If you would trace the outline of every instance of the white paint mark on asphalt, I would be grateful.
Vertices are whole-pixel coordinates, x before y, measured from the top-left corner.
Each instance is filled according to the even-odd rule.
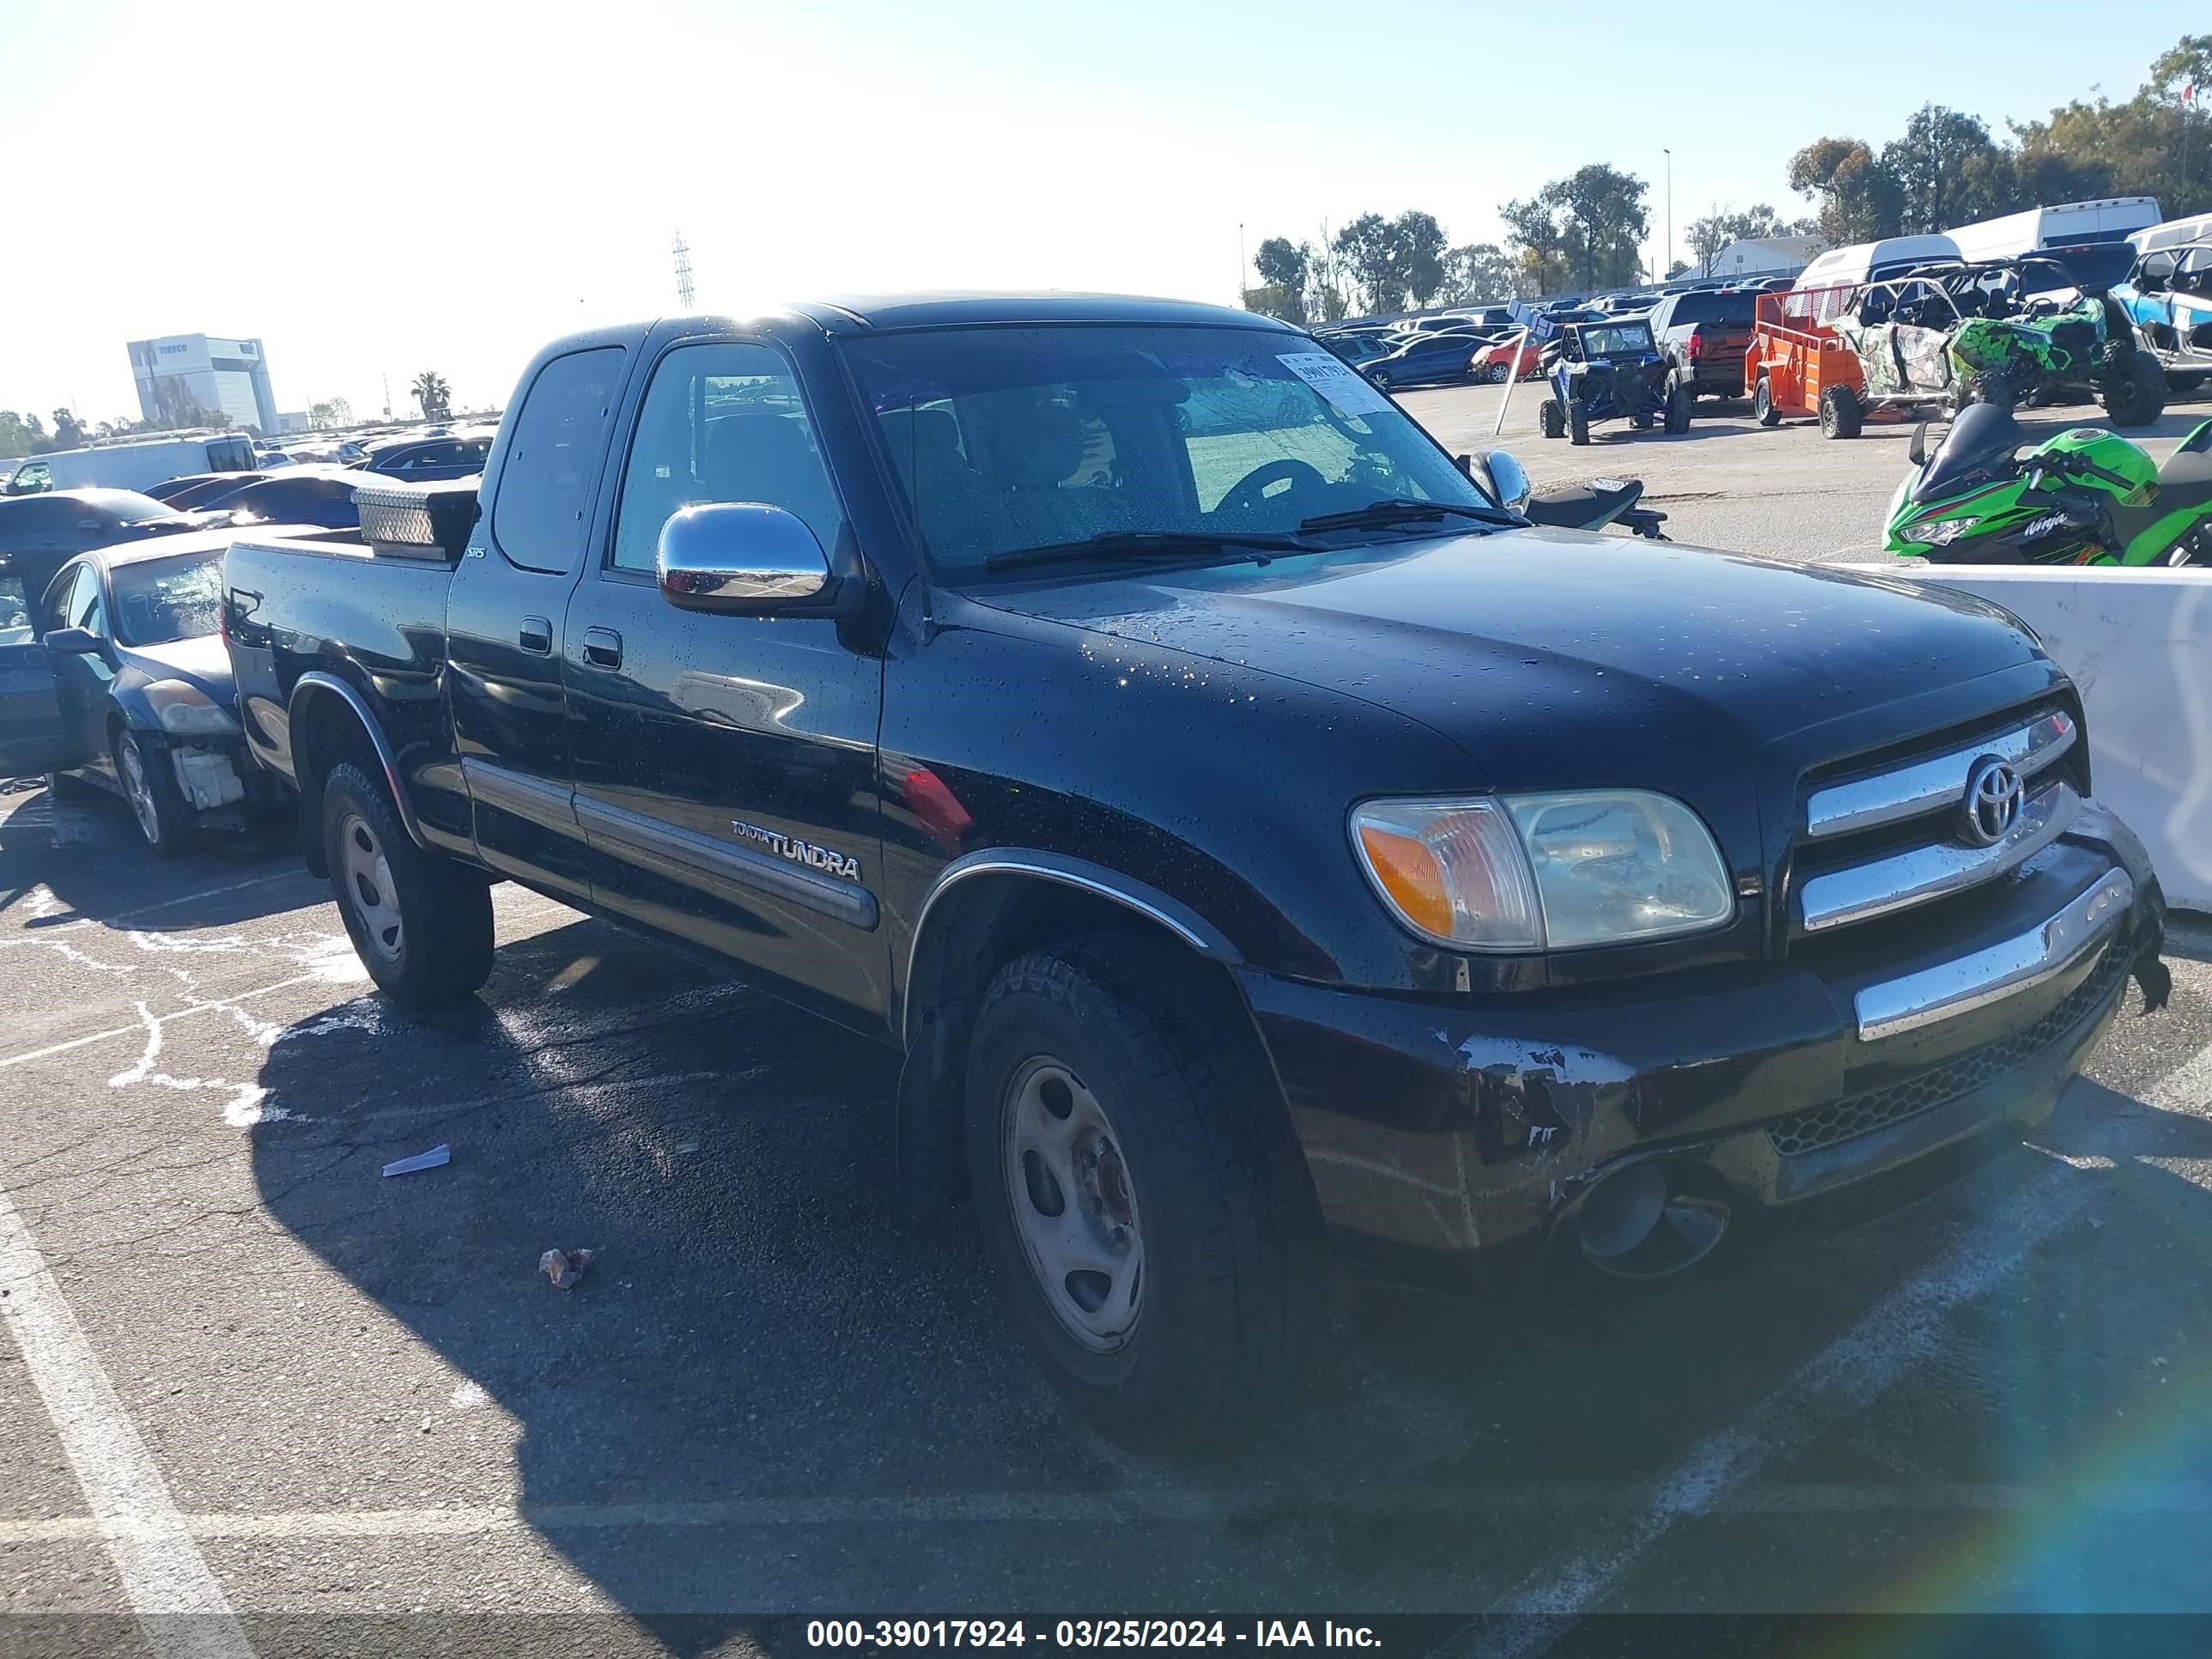
[[[318,977],[313,974],[295,976],[227,998],[195,1002],[156,1018],[161,1024],[211,1010],[228,1010],[234,1004],[305,982]],[[119,1036],[143,1033],[143,1023],[112,1028],[22,1054],[0,1059],[0,1067],[22,1064]]]
[[[168,1659],[252,1659],[250,1647],[149,1453],[10,1200],[0,1192],[0,1280],[9,1291],[0,1308],[86,1499],[92,1533],[104,1544],[151,1650]]]
[[[465,1380],[455,1387],[449,1398],[449,1405],[457,1411],[465,1411],[482,1407],[489,1402],[490,1397],[483,1386],[471,1379]]]
[[[1477,1629],[1473,1649],[1480,1659],[1529,1659],[1550,1648],[1580,1614],[1594,1610],[1613,1591],[1641,1558],[1679,1524],[1721,1510],[1728,1494],[1838,1423],[1864,1409],[1937,1346],[1942,1321],[1992,1287],[2086,1203],[2094,1178],[2063,1164],[2052,1165],[1968,1235],[1948,1257],[1888,1294],[1735,1422],[1705,1438],[1653,1489],[1641,1510],[1598,1547],[1547,1563],[1500,1600],[1494,1610],[1503,1623]]]
[[[266,1088],[252,1083],[233,1083],[220,1078],[179,1078],[155,1067],[164,1042],[163,1025],[142,1002],[136,1006],[145,1036],[142,1054],[133,1066],[107,1079],[110,1089],[148,1085],[182,1091],[228,1091],[230,1097],[222,1108],[224,1122],[241,1130],[264,1122],[292,1119],[295,1115],[283,1108],[268,1105]],[[257,1034],[260,1024],[237,1009],[226,1009]]]

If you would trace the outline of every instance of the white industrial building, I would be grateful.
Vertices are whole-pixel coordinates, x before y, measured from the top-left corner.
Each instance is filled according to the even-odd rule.
[[[190,424],[194,409],[227,416],[233,424],[273,435],[280,427],[262,343],[258,339],[191,334],[130,342],[128,347],[143,419],[174,425]]]
[[[1740,278],[1795,276],[1807,265],[1819,243],[1819,238],[1808,235],[1780,235],[1735,240],[1719,251],[1709,276],[1713,278]]]

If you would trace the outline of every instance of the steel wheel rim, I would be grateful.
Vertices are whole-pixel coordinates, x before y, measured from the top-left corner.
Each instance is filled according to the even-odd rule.
[[[387,858],[374,830],[360,814],[348,814],[340,824],[341,872],[349,906],[362,924],[369,945],[382,961],[397,961],[404,946],[403,924]]]
[[[1058,1323],[1073,1340],[1095,1353],[1117,1352],[1133,1338],[1141,1311],[1144,1255],[1140,1217],[1127,1168],[1105,1112],[1082,1081],[1058,1060],[1041,1056],[1024,1062],[1010,1081],[1004,1098],[1001,1136],[1006,1195],[1013,1226],[1035,1282]]]
[[[158,845],[161,836],[158,808],[154,799],[137,743],[127,738],[121,743],[119,757],[125,794],[143,837],[150,844]]]

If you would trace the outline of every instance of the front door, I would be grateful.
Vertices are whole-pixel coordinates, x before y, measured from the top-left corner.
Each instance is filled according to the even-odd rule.
[[[82,629],[102,642],[100,652],[49,654],[56,687],[62,736],[70,757],[64,764],[86,766],[112,780],[118,776],[107,733],[107,715],[113,704],[109,691],[115,675],[110,623],[100,572],[90,561],[65,567],[48,591],[42,608],[45,633],[63,628]]]
[[[450,585],[447,605],[447,675],[454,732],[479,855],[491,868],[548,889],[587,897],[591,890],[583,840],[573,808],[574,777],[561,675],[562,623],[580,570],[628,352],[617,345],[556,356],[540,368],[524,395],[495,489]]]
[[[873,791],[883,664],[851,624],[824,618],[757,618],[679,611],[661,595],[653,574],[659,529],[679,507],[704,502],[760,501],[793,512],[830,551],[851,533],[790,362],[766,343],[726,341],[677,344],[659,359],[640,409],[609,541],[569,604],[562,659],[580,812],[591,848],[593,896],[607,907],[747,963],[787,993],[833,1014],[878,1013],[885,1004],[888,951],[878,917],[879,829]]]
[[[75,764],[76,750],[64,725],[52,660],[38,641],[49,627],[40,613],[46,587],[54,573],[52,562],[34,554],[0,555],[0,779],[33,776]]]

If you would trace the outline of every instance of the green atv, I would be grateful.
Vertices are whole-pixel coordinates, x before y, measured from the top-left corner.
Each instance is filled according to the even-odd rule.
[[[2077,386],[2092,388],[2113,422],[2121,426],[2148,425],[2162,415],[2166,395],[2166,378],[2155,357],[2138,348],[2130,318],[2103,289],[2077,286],[2070,268],[2055,258],[2033,258],[1950,265],[1925,272],[1956,305],[1960,319],[1946,341],[1960,405],[1985,403],[2009,408],[2018,404],[2064,401]]]
[[[2007,406],[1983,402],[1962,411],[1936,454],[1927,454],[1925,424],[1915,432],[1909,456],[1917,470],[1900,484],[1891,503],[1885,547],[1898,554],[1944,562],[2131,566],[2212,564],[2212,420],[2198,424],[2161,468],[2133,441],[2101,428],[2070,428],[2020,457],[2027,436]]]

